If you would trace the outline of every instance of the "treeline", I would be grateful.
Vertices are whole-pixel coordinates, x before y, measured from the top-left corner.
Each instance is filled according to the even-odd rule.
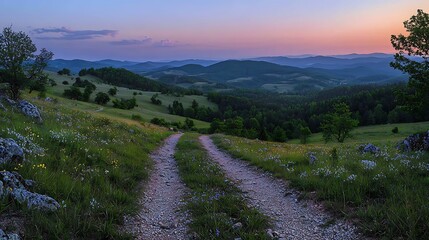
[[[210,122],[214,119],[220,117],[219,112],[213,111],[210,107],[200,106],[198,102],[194,99],[190,107],[186,108],[184,108],[182,103],[176,100],[173,103],[173,105],[169,105],[168,108],[169,113],[172,114],[200,120]]]
[[[331,112],[335,104],[343,102],[349,106],[353,117],[358,120],[360,126],[378,124],[422,121],[429,120],[429,116],[419,116],[406,111],[395,102],[396,92],[402,90],[403,84],[382,86],[369,85],[361,86],[345,86],[306,95],[296,95],[276,94],[272,92],[241,90],[219,93],[210,93],[207,98],[219,106],[218,119],[213,121],[210,130],[214,132],[219,131],[251,138],[268,139],[278,141],[302,137],[308,127],[313,133],[321,131],[321,123],[327,114]]]
[[[88,74],[95,76],[99,78],[106,83],[117,86],[129,88],[136,89],[144,91],[150,91],[161,92],[162,94],[189,95],[202,95],[202,92],[194,89],[187,89],[175,86],[171,86],[155,81],[134,73],[122,68],[104,67],[106,68],[93,69],[95,68],[83,69],[79,72],[79,76],[83,76]]]

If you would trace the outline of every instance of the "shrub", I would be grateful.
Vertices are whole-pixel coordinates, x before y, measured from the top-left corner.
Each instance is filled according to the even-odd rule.
[[[400,132],[399,131],[398,127],[394,127],[392,130],[392,133],[396,134],[396,133]]]
[[[158,93],[154,94],[151,98],[151,102],[156,105],[161,105],[162,103],[162,101],[158,99]]]
[[[117,94],[118,90],[116,87],[112,87],[114,88],[110,88],[108,91],[108,94],[112,96],[115,96]]]
[[[88,85],[87,85],[84,90],[84,92],[82,96],[82,101],[84,101],[88,102],[90,97],[90,96],[94,90],[92,86]]]
[[[113,105],[113,107],[121,109],[126,109],[128,110],[138,106],[136,103],[136,99],[134,98],[130,98],[132,99],[119,99],[121,100],[116,99],[112,101]]]
[[[69,69],[65,68],[64,68],[56,73],[60,74],[58,75],[68,75],[68,77],[71,73],[71,71]]]
[[[68,89],[65,89],[63,95],[68,98],[76,100],[82,100],[83,95],[79,88],[72,86]]]
[[[96,95],[95,100],[94,98],[95,103],[102,105],[104,105],[108,102],[110,101],[110,97],[106,93],[102,92],[98,92]]]
[[[65,85],[69,85],[69,82],[67,81],[63,81],[62,84]]]
[[[131,118],[132,120],[141,121],[143,120],[142,116],[137,114],[132,114]]]

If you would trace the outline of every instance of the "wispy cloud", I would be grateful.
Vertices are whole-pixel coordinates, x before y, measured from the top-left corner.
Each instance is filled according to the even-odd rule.
[[[180,46],[182,45],[178,42],[167,39],[161,40],[156,40],[156,41],[149,37],[145,37],[144,39],[124,39],[116,41],[112,41],[108,43],[120,46],[133,46],[137,45],[141,46],[150,47],[164,48]]]
[[[173,47],[181,45],[178,43],[180,42],[169,40],[170,39],[166,39],[153,43],[153,46],[158,47]]]
[[[143,39],[125,39],[117,41],[111,41],[110,43],[114,45],[120,45],[124,46],[131,45],[148,45],[152,43],[152,39],[148,37],[147,37]]]
[[[63,27],[59,28],[37,28],[30,31],[35,35],[37,35],[36,38],[50,40],[48,39],[65,40],[83,40],[92,39],[105,36],[115,36],[118,31],[116,30],[73,30]]]

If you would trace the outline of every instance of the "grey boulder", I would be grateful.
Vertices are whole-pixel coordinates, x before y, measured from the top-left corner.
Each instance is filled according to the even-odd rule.
[[[17,172],[1,171],[0,174],[0,197],[10,197],[18,202],[22,204],[26,203],[28,208],[41,210],[42,211],[53,211],[57,210],[60,206],[58,202],[54,199],[48,196],[37,193],[31,192],[30,189],[34,183],[34,182],[26,180]]]
[[[13,139],[7,138],[6,139],[0,138],[0,164],[11,163],[22,163],[24,160],[24,152],[23,150]]]

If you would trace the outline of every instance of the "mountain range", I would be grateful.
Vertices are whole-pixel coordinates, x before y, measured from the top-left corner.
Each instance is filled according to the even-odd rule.
[[[76,60],[65,60],[59,59],[51,61],[48,66],[48,70],[56,71],[66,67],[76,74],[81,68],[98,68],[107,67],[124,68],[128,70],[162,82],[188,88],[190,87],[204,90],[240,88],[263,89],[279,92],[301,92],[324,89],[342,85],[373,84],[383,84],[404,81],[408,79],[400,72],[390,67],[390,63],[393,59],[393,55],[378,53],[371,54],[354,54],[331,56],[312,56],[290,57],[279,56],[271,57],[261,57],[248,59],[219,61],[194,59],[165,62],[140,62],[109,60],[94,61]]]

